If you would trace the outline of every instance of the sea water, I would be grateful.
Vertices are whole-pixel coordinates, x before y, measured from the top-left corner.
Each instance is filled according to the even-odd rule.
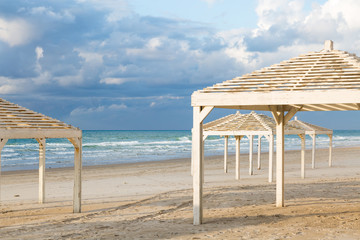
[[[185,158],[191,158],[191,131],[96,131],[89,131],[83,130],[83,166],[155,161],[159,161],[168,159]],[[37,141],[32,139],[16,139],[8,141],[1,153],[1,163],[3,171],[37,169],[39,154]],[[46,139],[46,168],[73,167],[74,151],[73,145],[66,139]],[[333,147],[350,146],[360,146],[360,130],[335,130],[333,138]],[[218,136],[209,136],[205,142],[205,155],[222,155],[224,150],[224,139]],[[285,137],[285,150],[291,150],[300,149],[301,145],[300,138],[295,135],[289,135]],[[316,139],[316,148],[327,148],[329,145],[329,139],[327,135],[318,135]],[[249,152],[249,141],[245,136],[241,141],[241,153]],[[230,154],[235,153],[235,139],[230,136],[228,148]],[[262,137],[262,152],[268,151],[268,141]],[[312,145],[312,141],[310,137],[306,135],[306,147],[311,149]],[[254,138],[254,151],[257,152],[257,137]]]

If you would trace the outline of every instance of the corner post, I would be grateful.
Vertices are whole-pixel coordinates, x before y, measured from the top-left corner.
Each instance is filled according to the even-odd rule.
[[[39,194],[39,198],[38,202],[41,204],[45,202],[45,166],[46,148],[46,139],[44,138],[39,138],[41,139],[36,139],[39,144]]]
[[[236,157],[235,170],[235,179],[238,180],[240,179],[240,141],[242,137],[243,136],[235,136],[236,140],[236,155],[235,159]]]
[[[258,161],[258,165],[257,169],[260,170],[261,168],[261,140],[262,136],[260,134],[258,137],[258,159],[257,159]]]
[[[272,134],[268,137],[270,138],[269,141],[269,177],[268,182],[270,182],[270,184],[273,180],[273,163],[274,147],[274,135]]]
[[[315,159],[316,143],[316,134],[312,134],[310,135],[312,138],[312,167],[314,170],[315,166]]]
[[[252,135],[250,135],[249,137],[248,135],[250,147],[249,148],[249,175],[253,175],[253,140],[254,136]]]
[[[301,138],[301,178],[304,179],[305,177],[305,134],[301,134],[297,135]]]
[[[193,161],[192,159],[193,167],[193,225],[199,225],[202,223],[203,215],[203,206],[202,202],[204,174],[204,157],[203,150],[204,152],[203,129],[203,121],[213,108],[214,107],[208,107],[195,106],[193,109],[193,119],[192,142],[192,155]]]
[[[82,182],[81,178],[82,172],[82,138],[80,137],[78,138],[71,138],[67,139],[74,145],[74,178],[73,199],[73,213],[81,213],[81,208],[82,188]]]
[[[284,207],[284,124],[285,126],[284,111],[283,106],[279,106],[276,112],[272,113],[276,115],[276,171],[276,207]]]
[[[0,201],[1,199],[1,154],[2,150],[6,143],[7,143],[8,139],[0,139]]]
[[[227,165],[228,157],[228,136],[224,136],[224,172],[227,173],[228,171],[228,163]]]
[[[329,167],[332,167],[332,141],[333,135],[331,134],[327,135],[329,136]]]

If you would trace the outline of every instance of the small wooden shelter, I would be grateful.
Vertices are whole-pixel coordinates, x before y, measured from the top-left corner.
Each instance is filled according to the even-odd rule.
[[[248,114],[241,114],[238,112],[213,121],[208,123],[204,124],[204,138],[210,135],[217,135],[224,136],[225,140],[224,153],[224,171],[227,172],[228,138],[230,136],[235,136],[236,142],[236,160],[235,175],[237,180],[240,179],[240,141],[245,135],[249,140],[249,175],[253,175],[253,142],[254,136],[258,136],[258,169],[261,169],[261,139],[263,136],[269,141],[269,182],[272,182],[273,176],[273,161],[274,139],[276,123],[272,118],[263,114],[259,114],[253,111]],[[285,125],[285,135],[299,135],[301,139],[305,139],[304,137],[305,131],[301,128],[297,126]],[[305,158],[305,154],[302,154],[301,165],[302,172],[304,170]],[[302,153],[305,153],[305,143],[302,146]]]
[[[288,122],[287,125],[298,127],[304,130],[306,135],[309,135],[312,139],[312,167],[314,170],[315,166],[315,161],[316,141],[316,136],[324,134],[328,136],[329,138],[329,167],[333,166],[332,165],[332,144],[333,130],[329,129],[319,126],[302,121],[297,119],[296,115],[294,119],[294,120]]]
[[[1,152],[8,139],[36,139],[39,144],[39,203],[43,203],[45,200],[45,160],[46,138],[67,138],[73,145],[75,149],[74,154],[74,165],[75,173],[74,178],[73,201],[73,212],[77,213],[81,212],[81,180],[82,158],[82,131],[79,129],[55,119],[46,116],[9,102],[0,98],[0,161],[1,159]]]
[[[194,225],[201,224],[203,219],[203,173],[204,169],[203,138],[203,121],[214,108],[223,108],[270,111],[276,122],[276,207],[284,207],[284,136],[285,124],[299,111],[345,111],[360,110],[360,60],[356,55],[343,51],[333,49],[333,41],[327,40],[323,50],[316,52],[310,52],[280,63],[253,72],[194,92],[191,98],[191,104],[193,108],[192,155],[194,164],[193,179],[193,203]]]

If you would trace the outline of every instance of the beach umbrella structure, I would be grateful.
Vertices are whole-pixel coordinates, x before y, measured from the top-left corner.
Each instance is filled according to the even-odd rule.
[[[227,172],[228,144],[228,136],[235,136],[236,141],[235,168],[235,178],[240,180],[240,141],[245,135],[249,140],[249,175],[253,175],[253,144],[254,136],[258,136],[258,169],[261,169],[261,138],[264,137],[269,141],[269,182],[272,182],[273,178],[273,163],[274,137],[276,130],[276,123],[272,118],[263,114],[259,114],[253,111],[248,114],[240,114],[240,112],[226,116],[208,123],[204,124],[204,140],[207,136],[216,135],[224,136],[225,140],[224,149],[224,171]],[[285,125],[285,135],[299,135],[301,139],[305,139],[304,137],[305,131],[301,128],[295,125],[293,126]],[[302,171],[304,168],[305,159],[305,154],[301,155]],[[305,143],[302,147],[302,153],[305,153]]]
[[[321,51],[310,52],[282,62],[224,82],[193,92],[191,99],[191,104],[193,108],[192,155],[194,164],[193,179],[193,223],[197,225],[203,222],[203,174],[204,170],[203,121],[214,108],[222,108],[251,110],[270,111],[276,123],[276,207],[284,207],[284,141],[285,125],[298,111],[347,111],[360,110],[360,60],[356,55],[343,51],[333,49],[333,41],[327,40],[324,47]]]
[[[9,139],[36,139],[39,144],[39,203],[44,203],[45,199],[45,159],[46,139],[51,138],[66,138],[74,145],[74,177],[73,200],[73,213],[81,213],[81,180],[82,158],[82,131],[79,129],[55,119],[49,117],[25,108],[0,98],[0,161],[1,159],[1,151]]]
[[[306,135],[309,135],[312,139],[312,167],[314,170],[315,166],[315,161],[316,141],[316,136],[326,134],[329,138],[329,167],[333,166],[332,165],[332,146],[333,130],[329,129],[319,126],[302,121],[297,119],[296,115],[293,120],[289,121],[287,125],[291,126],[298,127],[304,130]]]
[[[227,158],[228,160],[228,140],[229,136],[235,136],[235,139],[239,141],[245,135],[249,140],[249,174],[253,175],[253,142],[254,136],[258,136],[258,152],[257,157],[258,169],[261,169],[261,140],[263,136],[269,141],[269,182],[272,182],[273,176],[273,156],[274,136],[276,133],[276,123],[273,118],[270,117],[263,114],[259,114],[253,111],[248,114],[241,114],[239,111],[235,114],[231,114],[226,116],[204,124],[204,139],[210,135],[215,135],[224,136],[224,172],[227,173],[228,169]],[[298,135],[301,140],[301,178],[305,179],[305,135],[309,135],[313,139],[312,156],[312,169],[315,165],[315,139],[317,135],[325,134],[329,136],[329,165],[331,168],[332,146],[332,138],[333,132],[332,130],[302,121],[298,120],[295,115],[294,120],[288,122],[285,126],[285,135]],[[239,179],[239,161],[240,153],[236,151],[235,159],[236,161],[235,173],[236,179]],[[236,146],[241,143],[236,141]]]

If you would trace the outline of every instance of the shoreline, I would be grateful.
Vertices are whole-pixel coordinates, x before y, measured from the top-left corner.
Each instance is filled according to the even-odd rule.
[[[138,164],[147,164],[166,163],[184,161],[191,161],[191,157],[184,157],[182,158],[174,158],[162,160],[157,160],[143,161],[133,162],[117,163],[109,164],[87,165],[83,165],[82,169],[102,168],[107,167],[111,168],[112,167],[117,167],[124,166],[124,167],[137,165]],[[38,169],[3,170],[1,170],[1,175],[9,175],[19,173],[31,173],[38,172]],[[53,167],[47,168],[46,166],[46,171],[57,171],[70,170],[74,167]],[[347,149],[360,148],[360,145],[353,145],[351,146],[341,146],[333,147],[333,149]],[[225,155],[205,155],[205,158],[211,159],[216,158],[223,158]],[[286,153],[301,151],[300,149],[292,149],[290,150],[285,150]],[[228,158],[235,158],[235,153],[229,153]],[[316,148],[316,151],[323,151],[329,148]],[[253,156],[255,161],[257,157],[257,153],[258,152],[254,151]],[[248,156],[248,153],[241,153],[241,156]],[[262,151],[261,154],[268,154],[268,151]],[[307,152],[312,150],[310,149],[306,149]],[[277,153],[274,151],[274,155]],[[274,161],[275,163],[275,158]]]

